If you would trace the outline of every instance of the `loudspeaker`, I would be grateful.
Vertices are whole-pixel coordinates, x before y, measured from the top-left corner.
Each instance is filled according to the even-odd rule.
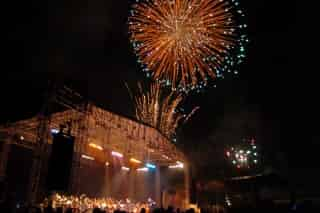
[[[31,170],[33,159],[33,150],[17,145],[11,144],[10,147],[10,152],[8,158],[6,170],[6,176],[5,180],[6,182],[7,192],[10,192],[14,193],[15,201],[19,201],[19,202],[27,200],[29,178],[31,174],[30,172]],[[0,195],[2,190],[0,188]]]
[[[74,137],[60,132],[60,133],[53,135],[53,142],[49,161],[48,170],[47,183],[47,187],[49,191],[58,191],[67,192],[68,190],[69,184],[72,165],[73,154],[74,142]]]

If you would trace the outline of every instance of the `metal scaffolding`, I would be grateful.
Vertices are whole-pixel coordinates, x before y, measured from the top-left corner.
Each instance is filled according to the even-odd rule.
[[[61,124],[70,126],[70,132],[75,138],[74,155],[71,174],[71,178],[69,191],[74,194],[79,194],[80,175],[78,175],[81,168],[81,155],[90,153],[90,148],[89,144],[93,143],[103,148],[102,161],[108,161],[111,151],[116,151],[122,153],[127,162],[131,156],[144,162],[149,162],[161,166],[176,164],[177,161],[186,162],[184,154],[173,144],[157,130],[153,128],[110,112],[91,104],[83,104],[85,105],[69,106],[66,110],[41,117],[37,116],[29,119],[20,121],[4,126],[0,126],[0,131],[1,135],[6,137],[6,144],[15,144],[33,149],[35,153],[35,159],[32,171],[30,195],[34,201],[42,199],[43,189],[43,178],[46,175],[44,166],[49,156],[47,146],[52,143],[53,136],[49,132],[58,130]],[[68,106],[64,100],[65,106]]]

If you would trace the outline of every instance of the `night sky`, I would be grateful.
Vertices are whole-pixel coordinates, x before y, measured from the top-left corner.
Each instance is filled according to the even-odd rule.
[[[245,136],[255,136],[265,153],[267,161],[277,164],[278,159],[283,157],[291,169],[311,165],[316,148],[319,150],[318,111],[316,83],[315,75],[297,63],[307,54],[302,49],[297,31],[297,10],[295,1],[283,0],[240,0],[241,4],[248,17],[249,35],[250,41],[247,60],[240,68],[240,74],[232,79],[218,82],[218,88],[210,88],[198,94],[193,94],[187,99],[185,107],[187,110],[194,106],[202,107],[188,123],[179,130],[180,146],[189,149],[235,143]],[[2,6],[6,19],[2,28],[6,36],[2,43],[3,61],[1,71],[0,89],[1,105],[0,120],[3,122],[32,116],[39,111],[48,79],[57,78],[69,83],[78,91],[99,105],[109,110],[133,118],[133,106],[123,82],[133,86],[137,80],[146,80],[139,68],[129,42],[126,22],[131,0],[97,0],[93,1],[77,0],[67,1],[63,0],[47,1],[34,0],[20,2],[8,1]]]

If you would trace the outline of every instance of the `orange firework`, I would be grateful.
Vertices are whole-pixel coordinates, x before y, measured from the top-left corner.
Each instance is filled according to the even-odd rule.
[[[138,93],[134,97],[136,118],[140,121],[153,127],[157,129],[164,135],[168,138],[173,139],[179,124],[182,124],[188,121],[189,119],[199,107],[194,108],[188,115],[179,112],[178,108],[181,103],[184,99],[182,95],[174,92],[170,92],[167,96],[161,88],[160,84],[155,83],[151,84],[149,91],[145,92],[145,91],[140,83],[138,83]]]
[[[206,84],[209,78],[214,79],[223,75],[223,72],[234,72],[231,67],[241,62],[244,55],[244,44],[247,39],[245,35],[242,35],[242,30],[247,25],[236,25],[237,16],[243,16],[242,12],[238,7],[238,1],[234,0],[226,1],[228,0],[141,0],[133,5],[129,19],[129,24],[130,38],[136,53],[146,72],[161,83],[172,84],[173,88],[193,89],[201,84]]]

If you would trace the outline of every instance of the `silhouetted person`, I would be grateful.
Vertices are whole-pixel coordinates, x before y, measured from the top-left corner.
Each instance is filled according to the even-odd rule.
[[[63,213],[63,208],[62,207],[58,207],[56,211],[56,213]]]
[[[311,200],[307,200],[303,201],[300,207],[299,209],[298,207],[298,212],[309,213],[313,212],[313,204]]]
[[[168,206],[168,208],[166,212],[169,213],[174,213],[174,208],[172,206]]]
[[[100,213],[100,209],[98,208],[94,208],[93,211],[93,213]]]
[[[54,213],[54,211],[51,205],[47,206],[44,210],[44,213]]]
[[[0,212],[4,212],[9,213],[13,212],[14,206],[14,195],[11,193],[10,192],[4,201],[1,205],[0,208]]]
[[[36,213],[42,213],[41,208],[40,207],[36,207],[35,212]]]
[[[146,209],[145,208],[141,208],[140,213],[146,213]]]
[[[70,207],[66,209],[65,213],[72,213],[72,207],[71,209]]]
[[[153,213],[163,213],[160,208],[155,208],[153,211]]]

